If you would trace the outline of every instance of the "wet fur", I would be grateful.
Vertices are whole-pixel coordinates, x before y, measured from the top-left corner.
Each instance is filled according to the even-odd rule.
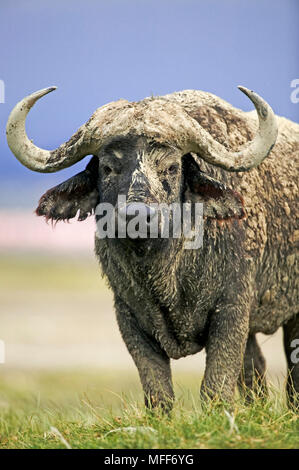
[[[299,383],[299,365],[289,364],[290,342],[298,332],[298,229],[296,213],[297,183],[296,173],[299,151],[299,126],[279,117],[279,136],[276,146],[261,166],[246,173],[231,174],[207,164],[197,155],[190,156],[182,163],[182,201],[205,202],[205,230],[202,250],[184,250],[184,238],[164,243],[160,241],[148,241],[146,245],[131,245],[119,240],[95,240],[95,250],[105,275],[114,293],[116,313],[120,331],[139,372],[147,405],[170,408],[173,397],[170,364],[170,358],[176,359],[206,349],[207,363],[202,388],[202,397],[220,395],[223,400],[231,401],[237,381],[250,389],[253,383],[250,366],[264,379],[265,364],[253,337],[258,331],[270,335],[285,324],[285,348],[295,393],[288,388],[291,403],[298,403]],[[234,150],[252,138],[257,128],[257,123],[252,113],[244,113],[212,95],[189,91],[168,97],[177,103],[189,101],[193,117],[221,143]],[[108,191],[109,183],[96,186],[97,176],[96,162],[93,158],[92,168],[46,193],[41,200],[37,213],[53,219],[68,219],[80,210],[81,220],[93,211],[93,202]],[[144,180],[136,178],[131,193],[147,198],[146,186],[149,182],[157,193],[167,193],[167,186],[160,181],[148,164],[143,169]],[[194,113],[193,100],[199,101],[198,109]],[[243,357],[246,370],[241,380]],[[133,152],[139,144],[131,140]],[[172,197],[168,187],[168,201]],[[115,193],[122,191],[117,187]]]

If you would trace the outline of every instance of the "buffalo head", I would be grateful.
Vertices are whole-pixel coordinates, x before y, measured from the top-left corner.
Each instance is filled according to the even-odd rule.
[[[118,215],[128,218],[133,215],[137,204],[143,203],[148,221],[155,215],[155,205],[203,201],[205,216],[219,219],[242,218],[244,214],[241,195],[201,171],[197,155],[210,164],[231,171],[246,171],[260,164],[274,145],[277,134],[276,119],[270,106],[255,93],[245,88],[239,87],[254,103],[259,119],[259,129],[254,139],[236,152],[232,152],[213,138],[194,118],[198,105],[194,93],[191,100],[188,92],[180,92],[162,97],[147,98],[139,102],[117,101],[98,108],[90,119],[65,143],[51,152],[38,148],[28,138],[25,131],[25,119],[30,109],[38,99],[56,88],[52,87],[37,92],[25,98],[13,109],[7,124],[7,138],[10,149],[22,164],[35,171],[44,172],[54,172],[69,167],[88,155],[94,155],[85,170],[47,192],[40,200],[36,213],[52,220],[66,220],[77,216],[81,221],[94,212],[98,202],[109,203],[116,207],[119,194],[125,196],[126,204],[118,208]]]

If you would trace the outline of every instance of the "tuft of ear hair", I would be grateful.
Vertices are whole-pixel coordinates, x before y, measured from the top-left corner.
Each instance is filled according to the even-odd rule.
[[[35,212],[39,216],[44,216],[46,220],[59,221],[64,221],[75,218],[78,213],[78,221],[82,221],[94,213],[95,208],[99,201],[99,194],[97,185],[98,177],[98,158],[94,155],[83,172],[79,173],[60,184],[50,189],[40,198],[38,206]]]

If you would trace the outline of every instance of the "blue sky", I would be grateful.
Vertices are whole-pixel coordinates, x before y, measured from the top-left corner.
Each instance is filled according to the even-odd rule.
[[[67,140],[82,123],[86,121],[97,107],[120,98],[138,100],[151,94],[162,94],[189,88],[205,90],[216,94],[245,110],[252,109],[247,99],[236,89],[239,83],[257,91],[271,104],[276,113],[299,122],[299,104],[293,104],[290,99],[292,79],[299,78],[299,39],[298,24],[299,2],[294,0],[64,0],[14,0],[0,3],[0,31],[1,59],[0,78],[5,84],[5,103],[0,103],[0,150],[1,160],[0,183],[0,207],[34,207],[42,192],[85,167],[85,161],[57,174],[45,175],[32,172],[21,166],[8,149],[5,137],[6,120],[15,103],[31,92],[47,86],[58,85],[58,90],[42,99],[30,113],[27,125],[28,134],[37,145],[50,149]]]

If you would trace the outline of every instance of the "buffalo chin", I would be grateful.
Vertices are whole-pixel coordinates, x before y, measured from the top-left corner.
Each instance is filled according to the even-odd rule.
[[[141,237],[133,238],[129,237],[123,238],[117,238],[116,234],[116,238],[111,240],[111,241],[119,246],[124,250],[128,251],[132,253],[139,258],[143,257],[152,256],[154,252],[160,252],[167,247],[169,243],[169,239],[163,238],[139,238]]]

